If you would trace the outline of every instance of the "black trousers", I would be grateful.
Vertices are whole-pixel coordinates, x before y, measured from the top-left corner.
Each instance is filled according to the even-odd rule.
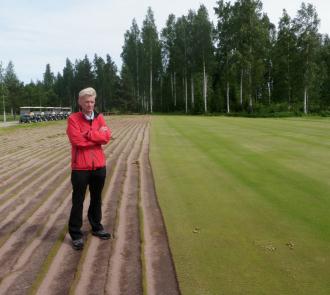
[[[73,240],[80,239],[83,235],[81,231],[83,220],[83,205],[87,188],[89,185],[90,197],[90,204],[88,212],[88,219],[93,231],[96,231],[104,229],[101,223],[102,216],[102,212],[101,208],[102,202],[101,196],[104,185],[106,174],[106,168],[105,167],[95,170],[72,170],[71,179],[73,191],[72,194],[72,207],[70,215],[69,224],[69,234]]]

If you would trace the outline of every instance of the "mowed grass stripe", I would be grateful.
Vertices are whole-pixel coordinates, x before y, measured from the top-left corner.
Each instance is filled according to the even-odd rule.
[[[330,268],[330,223],[329,148],[329,135],[330,120],[326,119],[315,122],[308,120],[227,118],[221,117],[195,117],[155,116],[152,120],[151,143],[151,158],[159,201],[162,208],[177,269],[180,286],[184,294],[330,294],[328,275]]]

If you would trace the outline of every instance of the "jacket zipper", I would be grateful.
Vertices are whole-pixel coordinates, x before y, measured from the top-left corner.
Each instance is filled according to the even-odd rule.
[[[94,154],[91,150],[92,165],[92,170],[94,170]],[[90,129],[92,132],[92,128],[93,120],[90,120]]]

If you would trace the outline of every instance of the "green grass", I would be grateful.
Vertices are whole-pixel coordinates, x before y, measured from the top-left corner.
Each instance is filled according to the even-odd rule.
[[[151,158],[156,184],[156,189],[166,224],[179,282],[182,293],[187,295],[252,294],[330,294],[330,148],[330,119],[316,118],[260,119],[217,117],[153,116],[152,120],[151,139]]]
[[[66,121],[64,120],[59,120],[57,121],[52,121],[33,123],[24,123],[6,127],[0,127],[0,135],[7,134],[17,130],[24,129],[42,128],[52,126],[50,125],[55,125],[66,124]]]
[[[17,114],[14,118],[14,116],[10,114],[6,114],[6,120],[7,122],[16,120],[17,121],[18,121],[20,116],[18,115]],[[4,120],[3,111],[0,115],[0,122],[3,122],[4,121],[3,118]]]

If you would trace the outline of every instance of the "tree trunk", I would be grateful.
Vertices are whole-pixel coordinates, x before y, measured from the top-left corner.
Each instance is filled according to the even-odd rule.
[[[160,82],[160,92],[161,106],[161,111],[163,111],[163,95],[162,91],[163,85],[163,78],[161,75]]]
[[[136,93],[137,109],[138,107],[137,111],[139,112],[139,102],[140,98],[139,89],[139,63],[138,54],[137,45],[136,47],[136,86],[137,90]]]
[[[176,108],[177,103],[176,92],[176,74],[174,71],[174,107]]]
[[[227,113],[230,113],[230,107],[229,92],[229,83],[227,80]]]
[[[243,69],[241,69],[241,73],[240,84],[240,104],[242,107],[243,103]]]
[[[188,91],[187,80],[187,76],[185,73],[185,112],[188,113]]]
[[[304,94],[304,112],[306,115],[308,111],[307,106],[307,94],[308,96],[307,92],[307,88],[305,85]]]
[[[193,76],[191,76],[191,99],[192,109],[194,109],[194,85]]]
[[[291,87],[290,70],[290,53],[289,48],[290,50],[289,41],[287,44],[287,71],[288,87],[288,98],[289,110],[291,107]]]
[[[307,45],[307,59],[306,63],[307,69],[305,71],[305,82],[304,99],[304,113],[307,114],[308,112],[308,86],[307,86],[309,81],[309,77],[311,76],[308,75],[309,65],[309,45]]]
[[[151,65],[150,72],[150,110],[151,114],[153,111],[153,100],[152,93],[153,95],[152,90],[152,67]]]
[[[252,93],[252,66],[250,62],[249,67],[249,104],[250,110],[252,113],[253,109]]]
[[[3,122],[6,123],[6,117],[5,102],[4,88],[4,84],[2,84],[2,95],[3,111]]]
[[[205,61],[203,56],[203,90],[204,106],[204,110],[206,114],[207,112],[207,85],[206,76]]]
[[[174,98],[174,93],[173,78],[173,73],[171,73],[171,93],[172,101]]]

